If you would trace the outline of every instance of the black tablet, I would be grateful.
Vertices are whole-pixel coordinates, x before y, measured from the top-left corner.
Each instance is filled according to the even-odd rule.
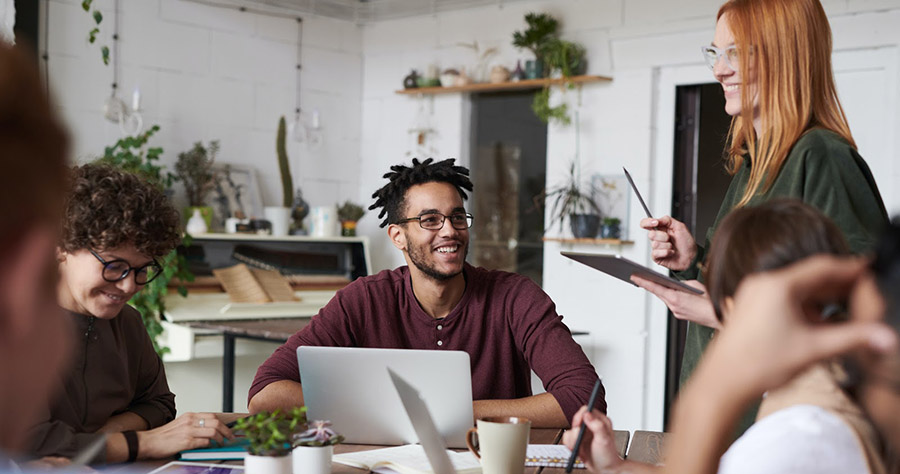
[[[619,255],[597,254],[561,251],[561,255],[567,257],[629,283],[633,284],[630,279],[633,274],[672,289],[702,295],[704,292],[666,275],[659,273],[644,266],[629,260]]]

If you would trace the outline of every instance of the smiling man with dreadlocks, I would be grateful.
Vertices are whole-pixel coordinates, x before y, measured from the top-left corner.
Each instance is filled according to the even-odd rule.
[[[531,419],[535,427],[566,427],[576,411],[585,403],[598,376],[556,311],[554,303],[533,281],[520,275],[471,266],[465,262],[473,217],[464,207],[466,192],[474,189],[467,168],[454,165],[454,159],[439,161],[413,159],[412,166],[396,165],[383,177],[390,181],[372,195],[376,200],[370,209],[379,209],[390,240],[403,254],[408,265],[358,279],[340,291],[301,331],[294,335],[259,368],[249,394],[251,412],[303,405],[295,348],[302,345],[443,350],[462,350],[469,354],[472,366],[473,409],[475,417],[496,416],[522,416]],[[530,378],[532,369],[543,382],[547,393],[532,396]],[[605,412],[606,404],[602,395],[595,406]]]

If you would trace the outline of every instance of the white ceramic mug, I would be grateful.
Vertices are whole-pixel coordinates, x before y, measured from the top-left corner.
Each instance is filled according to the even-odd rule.
[[[319,206],[311,208],[310,217],[311,228],[310,235],[316,237],[334,237],[337,233],[337,212],[335,206]]]
[[[477,419],[476,427],[469,430],[466,437],[466,442],[469,449],[481,462],[483,474],[523,474],[531,424],[529,419],[518,417],[490,417]],[[477,435],[478,448],[474,447],[473,435]]]
[[[268,206],[264,208],[264,213],[265,219],[271,223],[272,235],[275,236],[284,236],[288,234],[291,217],[290,218],[291,209],[286,207],[274,206]]]

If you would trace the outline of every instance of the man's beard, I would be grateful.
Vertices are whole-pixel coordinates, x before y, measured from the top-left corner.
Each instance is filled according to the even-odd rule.
[[[410,245],[407,252],[410,260],[415,267],[419,269],[422,273],[436,281],[445,281],[454,277],[462,272],[462,266],[458,272],[450,273],[444,273],[439,271],[433,263],[427,261],[430,254],[430,250],[429,246],[423,245]],[[463,252],[463,262],[467,258],[468,244],[459,243],[460,248],[456,252]]]

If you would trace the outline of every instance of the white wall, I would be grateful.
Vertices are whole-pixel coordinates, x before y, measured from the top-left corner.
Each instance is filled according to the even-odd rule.
[[[614,76],[611,83],[592,84],[553,100],[566,100],[581,113],[581,159],[587,171],[615,175],[626,165],[654,209],[661,213],[670,208],[672,144],[675,85],[713,81],[697,50],[711,40],[719,0],[666,1],[662,0],[538,0],[375,24],[363,27],[364,63],[361,195],[366,195],[384,184],[381,175],[392,164],[409,161],[412,147],[406,130],[415,124],[419,98],[393,94],[410,68],[421,70],[433,62],[443,68],[473,65],[473,54],[456,43],[477,40],[482,47],[498,46],[501,52],[492,62],[511,66],[531,53],[517,51],[510,45],[512,31],[524,28],[523,15],[530,11],[547,11],[562,21],[564,37],[583,43],[589,50],[588,73]],[[544,286],[571,328],[590,331],[590,337],[579,339],[606,384],[610,414],[617,429],[662,429],[666,322],[665,307],[646,293],[558,256],[559,250],[620,253],[633,260],[650,264],[648,245],[639,231],[631,229],[636,244],[619,247],[574,246],[548,242],[545,246]],[[890,211],[900,211],[900,195],[892,190],[899,181],[898,154],[898,88],[900,1],[823,1],[834,27],[836,79],[861,151],[872,168]],[[432,122],[441,133],[435,143],[435,157],[461,157],[466,164],[469,98],[457,94],[434,97]],[[575,150],[575,129],[550,126],[548,141],[548,182],[562,178]],[[384,239],[372,239],[375,269],[402,265],[401,255]],[[381,232],[373,219],[362,223],[363,233]],[[631,210],[632,225],[642,216],[636,203]]]
[[[290,123],[295,108],[297,23],[294,19],[246,13],[177,0],[120,1],[121,56],[119,97],[130,103],[134,88],[141,88],[144,124],[160,124],[161,130],[151,143],[164,148],[163,162],[171,167],[179,152],[189,149],[195,141],[219,139],[222,145],[218,162],[251,165],[258,170],[263,201],[268,205],[280,205],[281,187],[275,151],[275,139],[278,117],[284,114]],[[352,23],[314,17],[304,17],[302,104],[305,110],[319,109],[325,136],[323,147],[313,151],[291,141],[287,147],[295,182],[311,205],[326,205],[358,197],[362,63],[360,27]],[[113,70],[100,61],[99,44],[112,45],[113,0],[95,0],[104,16],[98,45],[90,45],[85,39],[94,22],[76,0],[49,0],[48,75],[60,109],[74,135],[77,160],[85,162],[121,137],[118,127],[102,118],[102,107],[111,90]]]

